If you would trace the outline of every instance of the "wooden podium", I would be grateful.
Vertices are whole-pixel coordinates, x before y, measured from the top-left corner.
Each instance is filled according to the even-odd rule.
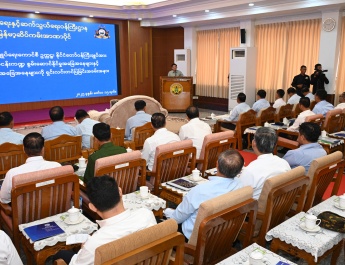
[[[169,111],[176,112],[183,112],[192,104],[193,90],[193,77],[176,77],[160,76],[160,102],[164,108]]]

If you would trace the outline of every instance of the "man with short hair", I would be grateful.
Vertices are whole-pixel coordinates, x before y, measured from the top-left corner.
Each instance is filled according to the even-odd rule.
[[[259,90],[258,90],[256,98],[257,98],[257,100],[253,105],[252,109],[257,113],[259,113],[260,110],[263,109],[270,107],[270,103],[265,99],[266,95],[266,91],[261,89]]]
[[[281,106],[285,106],[286,104],[287,103],[283,100],[284,94],[285,96],[285,91],[282,89],[278,89],[276,92],[276,97],[275,95],[276,100],[273,105],[273,108],[277,109],[281,107]]]
[[[277,141],[277,135],[274,129],[267,127],[261,127],[256,130],[252,144],[254,152],[259,157],[253,161],[244,169],[239,178],[243,185],[244,186],[249,186],[253,187],[254,191],[253,198],[257,199],[259,198],[266,179],[273,177],[280,174],[288,171],[291,169],[288,163],[283,159],[277,156],[272,153],[276,145]]]
[[[146,160],[147,166],[147,168],[151,171],[152,171],[155,155],[156,147],[160,145],[176,142],[180,140],[179,136],[174,133],[169,131],[165,128],[166,122],[165,116],[161,113],[154,113],[151,118],[151,123],[153,128],[155,132],[153,135],[145,140],[142,152],[142,158]]]
[[[87,187],[87,193],[90,200],[89,206],[91,210],[98,214],[103,219],[96,221],[100,227],[82,246],[76,255],[73,251],[59,251],[54,257],[55,260],[61,258],[68,264],[73,265],[90,265],[94,264],[95,255],[95,251],[98,247],[126,236],[143,229],[156,225],[156,220],[152,212],[146,208],[142,208],[134,210],[127,210],[124,208],[121,189],[116,182],[114,178],[113,178],[106,175],[92,178]]]
[[[194,106],[191,106],[186,109],[186,114],[189,121],[188,123],[180,127],[179,136],[181,140],[185,140],[189,139],[193,141],[193,146],[196,147],[197,153],[195,158],[199,158],[205,135],[213,134],[211,128],[208,124],[204,122],[199,119],[199,112],[198,108]]]
[[[315,94],[317,90],[321,89],[325,90],[325,84],[329,84],[329,81],[324,72],[322,69],[322,65],[318,63],[318,64],[315,65],[314,70],[315,70],[313,74],[311,76],[311,83],[313,86],[313,94]]]
[[[288,102],[287,100],[287,104],[292,104],[290,105],[298,104],[301,97],[300,96],[296,94],[296,89],[294,87],[290,87],[289,89],[288,87],[287,93],[289,97]]]
[[[244,160],[241,154],[236,149],[228,149],[219,155],[217,163],[217,176],[213,176],[209,177],[209,181],[201,185],[198,185],[193,188],[184,196],[182,201],[175,210],[169,208],[164,211],[167,218],[172,218],[176,220],[178,224],[182,224],[182,231],[185,237],[189,239],[192,233],[200,204],[206,201],[232,191],[244,187],[236,176],[241,172],[244,164]]]
[[[103,123],[98,123],[93,126],[93,134],[95,138],[99,145],[99,149],[89,156],[83,180],[87,186],[88,182],[94,177],[95,163],[97,159],[110,156],[119,154],[126,153],[126,149],[124,147],[116,146],[111,142],[111,134],[110,125]]]
[[[300,100],[298,106],[301,110],[302,111],[295,120],[292,126],[288,127],[287,130],[289,131],[293,131],[297,132],[299,128],[300,124],[304,123],[306,118],[309,116],[314,115],[316,114],[314,112],[310,110],[310,99],[307,97],[303,97],[305,98],[300,98]]]
[[[10,112],[1,112],[0,115],[0,144],[7,143],[5,142],[16,144],[22,144],[23,142],[24,135],[18,133],[13,131],[14,123],[13,117]]]
[[[78,135],[76,129],[72,126],[69,125],[64,122],[64,112],[61,106],[55,106],[50,109],[49,113],[50,117],[53,122],[53,124],[47,126],[42,128],[42,135],[45,140],[48,140],[56,138],[60,136],[61,135],[65,134],[73,136],[77,136]]]
[[[135,111],[136,109],[136,114],[128,119],[126,123],[125,133],[125,137],[129,140],[132,140],[132,132],[133,128],[135,128],[139,126],[141,126],[151,121],[151,115],[146,113],[145,111],[146,107],[146,102],[143,100],[138,100],[134,103]]]
[[[5,178],[0,191],[0,201],[3,203],[11,203],[12,178],[15,176],[21,174],[48,169],[59,167],[61,166],[59,163],[51,161],[47,161],[43,159],[44,149],[44,142],[45,140],[42,135],[36,132],[34,132],[26,135],[23,140],[24,151],[28,157],[25,164],[15,167],[11,169],[6,173]]]
[[[181,71],[177,70],[177,66],[174,62],[171,66],[172,71],[171,69],[168,73],[169,78],[170,77],[179,77],[179,76],[183,77],[183,73]]]
[[[310,86],[310,77],[307,75],[306,74],[307,67],[304,65],[303,64],[300,68],[300,74],[295,76],[292,81],[291,86],[296,88],[297,94],[298,95],[301,97],[302,97],[302,89],[305,88],[309,88]]]
[[[328,102],[326,101],[327,95],[327,91],[323,89],[320,89],[316,91],[315,96],[316,105],[314,106],[313,111],[316,114],[321,114],[325,117],[328,111],[334,109],[334,106]]]
[[[75,116],[76,121],[77,119],[78,125],[75,127],[77,131],[77,134],[82,136],[82,148],[86,149],[90,148],[90,139],[93,134],[92,135],[93,126],[98,123],[100,122],[92,119],[91,119],[87,112],[83,109],[80,109],[76,111]]]
[[[302,89],[302,93],[304,97],[308,97],[310,100],[311,101],[315,101],[315,98],[313,94],[311,93],[309,88],[306,87]]]
[[[306,172],[308,172],[310,165],[313,160],[328,154],[326,152],[320,144],[318,144],[318,139],[321,134],[321,130],[319,125],[315,123],[309,122],[303,122],[299,127],[299,135],[297,140],[300,145],[299,149],[290,150],[286,153],[283,159],[287,161],[292,168],[299,166],[305,167]]]
[[[5,265],[23,265],[23,263],[20,258],[16,249],[13,244],[11,239],[5,232],[0,230],[0,264]]]
[[[337,109],[345,109],[345,92],[343,92],[339,97],[339,101],[340,103],[334,108]]]

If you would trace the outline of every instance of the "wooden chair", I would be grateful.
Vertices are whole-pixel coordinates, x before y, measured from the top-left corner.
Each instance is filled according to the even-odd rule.
[[[242,140],[242,136],[245,130],[246,129],[252,126],[255,126],[256,122],[256,112],[251,109],[246,112],[241,114],[240,113],[239,119],[236,124],[236,128],[235,130],[234,137],[237,138],[237,149],[239,150],[243,150]],[[217,122],[215,126],[215,132],[225,131],[229,129],[227,129],[221,126],[222,123],[231,123],[226,121],[221,120],[217,120]]]
[[[297,118],[297,117],[302,111],[299,107],[299,103],[297,103],[293,105],[292,112],[292,118]]]
[[[123,194],[127,194],[136,191],[138,186],[146,186],[146,181],[145,177],[146,173],[146,162],[143,158],[142,160],[140,151],[133,151],[135,152],[125,153],[121,154],[102,158],[96,160],[95,165],[95,176],[109,175],[115,179],[119,187],[121,187]],[[96,213],[89,209],[89,203],[90,201],[85,191],[85,187],[81,186],[81,190],[80,193],[83,199],[83,209],[87,215],[91,217],[96,220],[100,218]]]
[[[201,171],[203,177],[204,173],[207,169],[215,168],[218,157],[222,152],[231,148],[236,148],[236,144],[237,140],[234,136],[234,131],[225,131],[223,132],[215,133],[205,136],[200,154],[199,159],[196,159],[197,168]]]
[[[147,171],[146,175],[150,177],[150,181],[146,182],[150,189],[154,188],[153,189],[153,194],[159,195],[160,191],[159,187],[161,183],[180,178],[186,176],[189,163],[190,161],[190,168],[195,169],[196,153],[196,149],[193,145],[192,140],[185,140],[181,141],[157,146],[152,171]]]
[[[257,202],[252,198],[253,194],[253,189],[248,186],[243,188],[233,191],[204,202],[200,205],[193,230],[189,242],[185,246],[185,254],[190,255],[185,257],[185,261],[195,265],[208,264],[215,264],[228,257],[234,253],[232,246],[242,226],[246,225],[249,235],[253,232],[257,209]],[[248,247],[249,241],[246,239],[243,244],[243,248]],[[248,222],[244,223],[247,218]]]
[[[287,104],[285,105],[280,107],[278,111],[275,115],[275,122],[280,122],[285,118],[292,118],[292,111],[293,105],[289,104]]]
[[[324,123],[323,124],[321,129],[324,130],[330,134],[333,133],[337,132],[342,131],[343,127],[343,113],[341,109],[335,109],[327,112]]]
[[[150,122],[147,123],[143,125],[132,129],[132,138],[134,142],[135,150],[141,150],[143,147],[145,140],[150,137],[154,134],[154,130]]]
[[[55,161],[61,163],[68,162],[73,163],[77,162],[82,155],[81,149],[82,145],[82,136],[63,135],[51,140],[45,141],[44,148],[44,158],[49,161]]]
[[[268,123],[274,122],[275,117],[276,109],[272,107],[269,107],[265,109],[261,109],[258,114],[256,118],[256,126],[264,126],[265,121],[266,122],[270,122]]]
[[[10,143],[4,143],[0,145],[0,178],[3,178],[9,169],[19,166],[25,163],[27,156],[24,152],[23,145],[18,145]]]
[[[314,106],[315,108],[316,102],[317,101],[311,101],[310,104],[310,110],[313,110]]]
[[[117,265],[135,265],[139,264],[152,265],[183,265],[184,241],[184,236],[180,233],[177,232],[177,224],[175,220],[171,219],[166,221],[139,231],[98,247],[95,252],[95,256],[94,265],[110,264]],[[56,265],[67,265],[63,260],[59,260],[54,263]],[[175,254],[174,259],[170,256],[174,248]]]
[[[32,172],[18,175],[13,178],[12,182],[13,184],[11,196],[11,206],[5,204],[1,204],[1,223],[10,233],[13,239],[14,244],[19,252],[19,241],[21,237],[21,233],[18,227],[21,224],[30,222],[48,217],[56,214],[65,212],[71,208],[71,197],[75,206],[79,206],[79,182],[78,178],[74,173],[72,166],[65,166],[56,168]],[[45,248],[39,251],[35,251],[30,243],[24,247],[28,260],[28,264],[31,264],[31,256],[32,254],[38,264],[42,264],[48,256],[55,254],[55,250],[71,248],[65,244],[58,244],[53,247]]]
[[[283,222],[293,206],[297,195],[300,194],[296,211],[296,213],[302,211],[306,198],[309,181],[309,177],[303,175],[306,173],[304,167],[300,166],[289,171],[266,180],[258,201],[258,211],[253,240],[264,247],[265,245],[265,236],[267,231]],[[246,238],[248,235],[244,228],[240,235],[240,238]]]
[[[125,129],[123,128],[111,128],[111,141],[114,145],[123,147],[124,145]],[[96,142],[94,136],[91,136],[90,144],[91,143],[92,143],[91,146],[92,149],[97,150],[99,149],[99,146],[97,140]]]

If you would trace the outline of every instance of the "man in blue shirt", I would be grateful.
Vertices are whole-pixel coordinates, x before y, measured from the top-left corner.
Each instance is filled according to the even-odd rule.
[[[13,118],[13,116],[8,112],[1,112],[0,115],[0,144],[6,143],[7,142],[15,144],[22,144],[23,142],[24,135],[18,133],[14,131],[13,130],[14,123]]]
[[[136,110],[137,111],[135,115],[129,118],[126,123],[125,134],[125,136],[128,140],[132,140],[132,129],[136,127],[141,126],[147,123],[147,122],[151,122],[151,115],[146,113],[145,114],[146,102],[143,100],[137,100],[134,105]]]
[[[253,105],[252,109],[257,113],[259,113],[260,110],[263,109],[270,107],[270,103],[265,99],[266,95],[266,91],[261,89],[262,90],[258,90],[257,95],[257,100]]]
[[[198,185],[190,190],[175,210],[168,208],[164,211],[167,218],[172,218],[176,220],[178,224],[182,224],[182,231],[185,237],[189,239],[193,230],[195,221],[198,213],[198,209],[201,203],[203,202],[232,191],[243,187],[238,178],[235,178],[240,172],[244,164],[244,159],[238,151],[230,148],[219,155],[217,163],[217,176],[210,177],[208,182]]]
[[[334,106],[328,102],[326,101],[327,95],[327,91],[323,89],[320,89],[316,91],[315,95],[315,99],[316,103],[317,103],[313,109],[313,112],[316,114],[321,114],[325,117],[328,111],[334,109]]]
[[[318,139],[321,134],[321,130],[319,125],[315,123],[309,122],[303,122],[299,127],[299,135],[297,140],[300,145],[298,149],[288,151],[283,158],[287,161],[292,168],[299,166],[305,167],[306,172],[308,171],[311,163],[314,159],[327,155],[326,151],[322,147],[318,142]]]

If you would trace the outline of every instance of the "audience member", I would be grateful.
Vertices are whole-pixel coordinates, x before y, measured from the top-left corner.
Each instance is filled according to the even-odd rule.
[[[6,173],[5,178],[0,191],[0,201],[3,203],[11,203],[12,178],[15,176],[21,174],[26,173],[59,167],[61,166],[59,163],[51,161],[47,161],[43,159],[44,149],[44,139],[41,134],[34,132],[26,135],[23,140],[24,151],[28,157],[25,164],[19,166],[11,169]]]
[[[42,128],[42,135],[45,140],[48,140],[53,139],[58,137],[61,135],[65,134],[73,136],[76,136],[77,134],[76,128],[65,123],[64,120],[64,112],[61,106],[55,106],[50,109],[49,113],[50,117],[53,122],[52,124]]]
[[[328,154],[326,152],[320,144],[318,144],[318,139],[321,134],[321,130],[319,125],[315,123],[309,122],[303,122],[299,127],[299,135],[297,140],[300,145],[298,149],[288,151],[283,158],[287,161],[292,168],[299,166],[305,167],[306,173],[309,169],[310,165],[313,160]]]
[[[304,98],[300,98],[298,106],[302,112],[301,112],[295,120],[292,126],[288,127],[287,130],[290,131],[298,131],[300,124],[304,123],[307,116],[315,115],[315,113],[314,112],[310,110],[310,99],[307,97],[302,97]]]
[[[87,186],[87,193],[90,200],[89,206],[91,210],[97,213],[103,219],[96,221],[100,227],[82,246],[78,253],[76,254],[72,251],[59,251],[54,257],[55,260],[61,258],[68,264],[77,265],[90,265],[94,264],[95,250],[100,246],[126,236],[133,233],[157,224],[152,211],[142,208],[135,210],[125,210],[122,198],[122,192],[114,179],[106,175],[98,177],[95,177],[91,179]]]
[[[143,100],[138,100],[134,103],[135,111],[136,109],[136,114],[128,119],[126,123],[125,133],[125,137],[129,140],[132,140],[132,129],[145,124],[151,121],[151,115],[146,113],[145,111],[146,107],[146,102]]]
[[[103,123],[98,123],[93,126],[93,134],[95,138],[99,145],[99,149],[89,156],[84,176],[84,181],[88,186],[88,182],[92,179],[94,175],[95,163],[97,159],[110,156],[119,154],[126,153],[126,149],[124,147],[116,146],[111,142],[111,134],[110,125]]]
[[[238,178],[234,178],[240,173],[244,164],[244,159],[238,151],[233,149],[229,149],[221,153],[218,158],[217,165],[217,176],[210,176],[208,182],[201,185],[198,185],[193,188],[184,196],[182,201],[175,210],[169,208],[164,211],[167,218],[172,218],[176,220],[178,224],[182,224],[178,229],[184,233],[185,237],[189,239],[192,233],[200,204],[208,200],[243,187]]]
[[[23,265],[23,263],[20,258],[17,251],[12,242],[10,238],[5,232],[0,230],[0,264],[3,265]]]
[[[316,114],[321,114],[325,117],[328,111],[334,109],[334,106],[328,102],[326,101],[327,95],[327,91],[323,89],[320,89],[316,91],[315,96],[316,105],[314,106],[313,111]]]
[[[296,94],[296,89],[294,87],[290,87],[289,89],[288,87],[287,93],[289,97],[288,102],[287,100],[287,104],[292,104],[290,105],[298,104],[301,97],[300,96]]]
[[[310,77],[307,75],[306,74],[307,67],[304,65],[303,64],[300,68],[300,74],[295,76],[292,81],[291,86],[296,88],[297,96],[298,94],[301,98],[302,96],[302,89],[305,87],[309,88],[310,86]]]
[[[340,103],[334,108],[337,109],[345,109],[345,92],[343,92],[339,97],[339,101]],[[1,128],[0,130],[1,132]]]
[[[1,112],[0,115],[0,144],[6,143],[7,142],[15,144],[22,144],[23,142],[24,135],[14,132],[13,129],[14,124],[13,117],[10,112]]]
[[[169,131],[165,128],[166,122],[166,120],[164,114],[160,113],[154,113],[151,118],[151,123],[153,128],[155,132],[153,135],[145,140],[142,152],[142,158],[146,160],[147,166],[147,168],[151,171],[152,171],[154,160],[155,155],[156,147],[160,145],[176,142],[180,140],[179,136],[174,133]]]
[[[256,98],[257,98],[257,100],[253,105],[252,109],[257,113],[259,113],[260,110],[263,109],[270,107],[270,103],[265,99],[266,95],[266,91],[261,89],[259,90],[258,90]]]
[[[230,121],[234,123],[222,123],[221,126],[228,129],[233,130],[235,130],[236,126],[236,122],[238,121],[240,114],[248,111],[249,109],[250,111],[250,107],[249,105],[245,103],[246,99],[246,95],[243,93],[239,93],[237,97],[237,101],[238,105],[235,106],[230,113],[229,117],[224,119],[226,121]]]
[[[304,97],[308,97],[310,100],[311,101],[315,101],[315,98],[313,94],[311,93],[309,88],[306,87],[302,89],[302,93]]]
[[[193,141],[193,146],[196,147],[197,152],[196,157],[199,158],[199,157],[203,143],[204,137],[207,135],[212,134],[212,132],[211,128],[208,124],[204,122],[199,119],[199,111],[197,107],[191,106],[186,109],[186,114],[188,118],[189,122],[181,127],[179,132],[179,136],[181,140],[185,140],[189,139]]]
[[[285,96],[285,91],[283,89],[279,89],[276,91],[276,95],[275,97],[276,99],[273,105],[273,109],[274,108],[278,109],[279,107],[287,105],[285,104],[287,103],[283,100],[284,94]]]
[[[84,149],[90,148],[90,139],[93,134],[92,135],[93,126],[100,122],[89,118],[90,117],[86,111],[82,109],[80,109],[76,111],[75,116],[76,121],[77,119],[78,125],[76,126],[76,130],[78,135],[82,135],[82,148],[86,148]]]
[[[261,193],[265,180],[272,177],[277,175],[288,171],[291,169],[288,163],[284,159],[280,158],[272,153],[276,145],[277,141],[277,135],[274,129],[266,127],[262,127],[257,129],[252,142],[253,149],[255,154],[258,155],[258,158],[250,163],[243,171],[239,179],[242,182],[243,186],[249,186],[253,187],[254,191],[253,198],[258,199]]]

